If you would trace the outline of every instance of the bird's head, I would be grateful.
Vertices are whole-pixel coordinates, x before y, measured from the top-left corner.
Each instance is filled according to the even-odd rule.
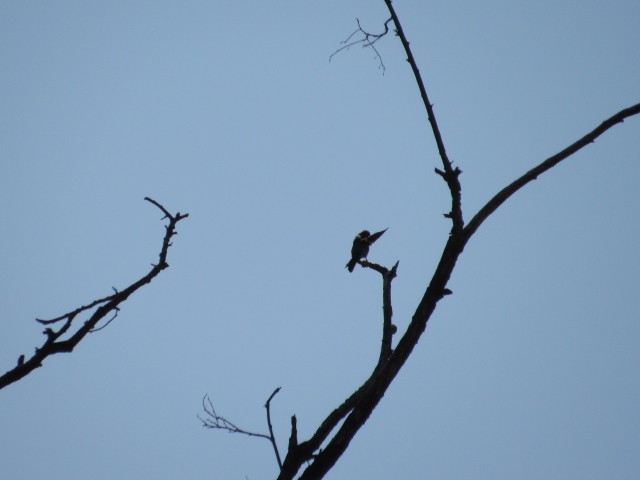
[[[367,230],[363,230],[357,235],[361,238],[366,238],[370,236],[370,232]]]

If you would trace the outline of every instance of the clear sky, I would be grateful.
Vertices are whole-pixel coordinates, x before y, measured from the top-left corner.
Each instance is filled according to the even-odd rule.
[[[417,89],[397,39],[391,36],[377,44],[386,68],[383,74],[372,51],[354,48],[327,61],[359,20],[371,31],[379,30],[388,16],[383,1],[272,2],[4,0],[0,5],[0,198],[2,204],[0,366],[3,372],[45,339],[33,318],[54,317],[136,281],[156,260],[164,230],[160,212],[142,199],[150,195],[172,211],[189,212],[169,253],[170,268],[124,304],[118,318],[104,330],[86,338],[74,352],[49,358],[42,368],[0,392],[1,477],[13,480],[148,478],[268,479],[276,476],[277,465],[268,442],[203,429],[197,419],[203,395],[210,394],[219,412],[249,430],[267,431],[263,403],[276,386],[283,388],[272,404],[274,426],[283,454],[294,412],[302,439],[369,374],[378,354],[381,326],[380,275],[358,267],[351,275],[344,269],[354,234],[363,229],[388,229],[368,258],[388,266],[400,260],[399,275],[393,284],[394,321],[403,332],[431,275],[449,232],[447,188],[433,170],[439,160]],[[521,191],[483,225],[464,251],[449,286],[455,293],[440,303],[416,351],[328,479],[571,479],[634,478],[640,470],[640,332],[638,227],[640,162],[640,118],[632,118]],[[396,0],[396,6],[426,82],[451,159],[462,169],[463,209],[468,220],[497,189],[640,98],[640,1],[440,1]]]

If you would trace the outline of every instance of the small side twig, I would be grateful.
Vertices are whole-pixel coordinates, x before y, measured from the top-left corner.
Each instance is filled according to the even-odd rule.
[[[392,21],[391,17],[385,21],[384,26],[385,30],[379,34],[375,34],[365,31],[361,26],[359,19],[356,18],[358,28],[353,32],[344,40],[340,42],[343,46],[339,48],[330,55],[329,60],[330,62],[333,57],[344,50],[346,50],[355,45],[362,44],[362,48],[371,48],[375,53],[374,59],[378,59],[380,63],[379,67],[384,73],[386,69],[381,56],[374,44],[389,32],[389,28],[388,24]],[[354,40],[353,39],[357,34],[362,34],[362,38]]]
[[[271,394],[266,401],[264,406],[267,412],[267,421],[269,434],[260,433],[247,430],[238,426],[226,418],[218,414],[211,400],[208,395],[204,396],[202,402],[204,411],[208,418],[202,418],[199,414],[197,417],[202,423],[203,427],[211,429],[223,430],[228,432],[241,434],[252,437],[263,438],[269,440],[273,448],[279,468],[282,470],[282,463],[272,426],[270,407],[271,401],[282,388],[278,386]]]
[[[114,313],[112,317],[103,325],[99,327],[93,328],[93,329],[88,332],[90,333],[94,333],[104,329],[105,328],[117,317],[120,310],[119,308],[116,308]]]
[[[281,459],[275,438],[271,421],[270,407],[270,403],[273,398],[281,389],[281,387],[277,387],[269,397],[265,404],[265,408],[267,412],[267,420],[269,432],[269,435],[280,470],[282,469],[282,463]]]

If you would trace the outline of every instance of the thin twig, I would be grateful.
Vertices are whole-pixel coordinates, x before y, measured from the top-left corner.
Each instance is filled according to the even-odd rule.
[[[205,428],[223,430],[232,433],[237,433],[253,437],[258,437],[270,440],[269,435],[249,431],[239,427],[224,417],[218,415],[208,395],[203,396],[203,409],[210,418],[204,419],[198,415],[198,418],[202,423]]]
[[[272,425],[271,420],[270,407],[270,403],[273,398],[281,389],[281,387],[277,387],[269,397],[266,402],[265,406],[267,413],[267,420],[270,440],[272,444],[277,461],[280,471],[282,468],[282,463],[281,459],[274,434]]]

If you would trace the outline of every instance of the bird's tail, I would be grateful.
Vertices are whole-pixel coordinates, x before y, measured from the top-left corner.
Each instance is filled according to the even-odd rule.
[[[346,264],[345,268],[347,268],[349,272],[353,272],[357,262],[357,260],[353,259],[352,259]]]

